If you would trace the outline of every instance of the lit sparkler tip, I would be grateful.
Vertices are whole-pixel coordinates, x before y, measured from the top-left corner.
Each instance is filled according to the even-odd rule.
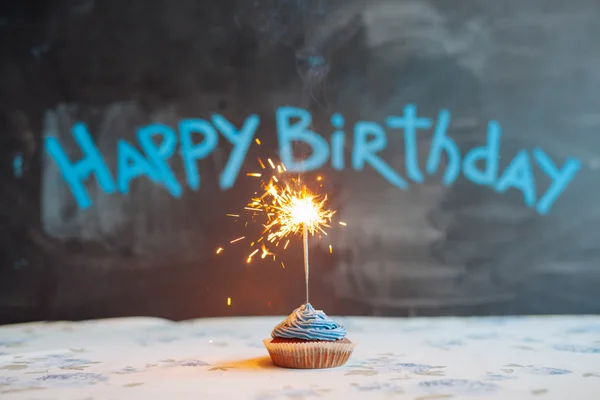
[[[274,171],[270,179],[262,180],[263,193],[256,193],[244,209],[252,212],[246,215],[245,227],[251,220],[257,222],[264,215],[262,236],[250,242],[250,248],[254,247],[253,251],[247,258],[246,262],[250,263],[255,255],[261,250],[260,257],[263,259],[271,255],[275,261],[275,254],[270,252],[266,247],[270,243],[277,247],[282,242],[284,251],[289,246],[291,236],[298,234],[305,236],[309,235],[321,237],[328,234],[324,228],[331,228],[331,220],[336,211],[326,209],[327,195],[319,195],[310,191],[302,181],[302,176],[287,177],[282,173],[287,170],[283,163],[276,164],[268,157],[267,162]],[[245,175],[252,177],[263,177],[264,173],[250,172]],[[261,158],[257,158],[262,169],[266,168]],[[242,237],[229,242],[234,243],[246,238]],[[226,214],[233,217],[241,217],[237,214]],[[322,181],[323,177],[318,175],[317,180]],[[260,242],[260,249],[256,248]],[[282,262],[282,268],[286,268]],[[339,223],[344,226],[344,222]]]

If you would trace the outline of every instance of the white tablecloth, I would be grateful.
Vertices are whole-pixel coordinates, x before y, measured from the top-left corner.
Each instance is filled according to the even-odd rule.
[[[357,317],[337,319],[347,327],[350,339],[359,343],[347,366],[329,370],[286,370],[272,366],[262,342],[281,318],[255,317],[194,320],[178,323],[152,318],[129,318],[72,323],[66,322],[20,324],[0,327],[0,399],[58,399],[63,400],[148,399],[251,399],[255,400],[304,399],[367,399],[392,398],[418,400],[447,399],[514,399],[575,400],[600,399],[600,317],[544,317],[397,319]]]

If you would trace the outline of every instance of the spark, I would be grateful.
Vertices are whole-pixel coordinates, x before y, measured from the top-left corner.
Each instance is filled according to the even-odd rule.
[[[247,173],[247,176],[254,177],[261,177],[261,174],[259,173]]]
[[[220,254],[224,249],[221,247],[220,247],[216,250],[216,254]]]
[[[283,262],[281,262],[282,268],[285,269],[285,266]]]
[[[271,255],[274,256],[274,254],[269,252],[266,248],[264,244],[261,247],[262,252],[261,257],[263,260],[267,255]]]
[[[275,166],[271,159],[269,157],[268,162],[272,168],[273,169],[275,169]]]
[[[331,255],[333,251],[332,250],[332,245],[329,245],[329,251]]]
[[[343,226],[347,226],[348,225],[344,222],[339,221],[341,222],[338,223]]]
[[[232,301],[231,297],[228,297],[227,300],[227,305],[230,306],[231,306]]]
[[[238,241],[242,240],[246,237],[244,236],[241,237],[236,239],[235,239],[231,241],[230,242],[230,243],[234,243]]]
[[[319,175],[317,178],[317,181],[321,181],[322,179],[321,175],[320,177]]]
[[[226,214],[226,216],[233,217],[239,217],[239,215],[237,214]]]
[[[258,253],[259,249],[255,249],[248,257],[247,259],[247,263],[250,263],[252,259],[253,256],[257,253]]]
[[[255,138],[255,142],[259,145],[261,145],[261,140],[260,142],[259,138]]]
[[[258,158],[258,161],[260,165],[262,168],[263,169],[265,169],[266,168],[264,164],[260,158]]]

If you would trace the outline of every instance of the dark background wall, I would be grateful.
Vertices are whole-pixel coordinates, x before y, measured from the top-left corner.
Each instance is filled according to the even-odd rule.
[[[150,315],[179,319],[203,316],[285,314],[303,301],[303,274],[299,239],[283,257],[285,269],[278,263],[244,263],[247,247],[229,246],[217,256],[214,249],[239,235],[240,228],[224,215],[240,210],[257,186],[243,175],[256,169],[256,157],[277,157],[277,141],[274,114],[278,106],[292,104],[312,110],[315,131],[330,136],[329,114],[338,110],[350,122],[362,119],[380,121],[412,102],[422,115],[434,118],[442,107],[452,111],[451,135],[463,153],[485,142],[487,122],[493,118],[502,125],[501,168],[505,168],[519,150],[540,147],[560,166],[569,157],[579,159],[583,166],[547,216],[525,206],[520,191],[501,194],[462,178],[449,187],[441,185],[441,173],[403,191],[393,187],[372,170],[319,170],[334,207],[348,228],[332,230],[327,241],[311,242],[311,303],[333,314],[434,315],[520,313],[600,313],[600,220],[598,172],[600,165],[600,45],[600,4],[594,0],[468,1],[356,1],[284,0],[275,1],[4,0],[0,12],[0,323],[45,319],[80,319],[130,315]],[[216,111],[239,125],[251,112],[261,115],[260,146],[252,146],[235,186],[226,192],[218,189],[218,177],[232,148],[223,141],[211,156],[199,162],[203,185],[198,192],[187,190],[178,200],[143,178],[135,181],[128,196],[102,194],[93,179],[86,182],[94,203],[89,210],[78,209],[53,160],[44,152],[44,136],[58,136],[74,160],[82,156],[70,134],[74,122],[85,121],[114,173],[117,139],[135,140],[136,128],[157,121],[174,127],[181,118],[207,118]],[[404,142],[401,134],[388,134],[389,145],[382,155],[388,164],[404,175]],[[419,154],[422,166],[431,145],[431,133],[419,136]],[[540,192],[551,183],[540,170],[535,171]],[[180,180],[185,180],[180,160],[171,165]],[[310,65],[310,56],[322,57],[324,64]]]

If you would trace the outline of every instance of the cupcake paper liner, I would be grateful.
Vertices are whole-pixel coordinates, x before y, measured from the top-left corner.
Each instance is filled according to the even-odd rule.
[[[280,367],[300,369],[313,369],[332,368],[344,365],[347,361],[355,348],[355,344],[350,342],[341,343],[320,341],[316,342],[296,343],[272,343],[272,339],[269,338],[262,341],[267,349],[274,364]]]

